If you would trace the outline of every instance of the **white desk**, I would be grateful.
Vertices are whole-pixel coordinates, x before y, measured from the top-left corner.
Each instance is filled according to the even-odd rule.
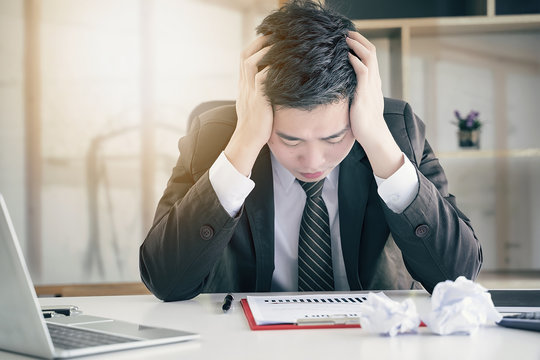
[[[238,300],[241,296],[237,294],[231,310],[224,314],[221,309],[224,294],[205,294],[188,301],[164,303],[152,296],[132,296],[45,298],[40,299],[41,304],[71,304],[79,306],[84,313],[108,317],[150,325],[174,328],[200,333],[201,339],[184,343],[105,354],[82,359],[220,359],[389,359],[410,360],[427,359],[477,360],[486,359],[513,359],[517,360],[540,359],[540,333],[502,328],[495,325],[481,328],[474,336],[440,336],[432,334],[427,328],[421,328],[419,334],[398,336],[392,338],[370,334],[360,329],[328,329],[306,330],[250,331]],[[429,310],[430,300],[427,294],[421,291],[409,292],[386,291],[387,295],[399,301],[409,296],[413,297],[421,314]],[[25,357],[0,351],[0,359],[25,359]]]

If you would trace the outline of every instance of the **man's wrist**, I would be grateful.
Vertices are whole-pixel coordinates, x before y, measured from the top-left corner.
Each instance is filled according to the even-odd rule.
[[[254,182],[237,171],[227,158],[223,152],[222,152],[209,170],[209,179],[220,202],[232,218],[237,214],[245,200],[245,199],[253,189],[255,185]]]
[[[387,126],[382,132],[382,135],[369,137],[364,143],[360,143],[365,150],[375,175],[381,178],[388,178],[398,170],[402,166],[404,162],[401,149],[399,147],[392,136]]]
[[[404,161],[403,165],[393,174],[387,179],[380,178],[375,175],[375,177],[378,187],[378,192],[380,196],[389,208],[396,213],[401,213],[410,205],[418,193],[419,185],[418,175],[414,166],[408,158],[402,153],[402,157]]]
[[[236,170],[245,176],[249,176],[252,170],[254,164],[260,151],[264,145],[259,145],[252,140],[250,140],[234,134],[224,150],[225,155],[230,163],[236,168]]]

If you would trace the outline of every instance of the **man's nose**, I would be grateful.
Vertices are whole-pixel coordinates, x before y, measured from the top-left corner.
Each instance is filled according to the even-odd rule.
[[[315,146],[308,146],[305,150],[301,156],[301,161],[305,171],[320,171],[321,167],[324,162],[324,156],[322,151]]]

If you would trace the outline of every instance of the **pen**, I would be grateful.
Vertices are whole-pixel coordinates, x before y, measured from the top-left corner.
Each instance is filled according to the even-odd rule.
[[[232,293],[231,295],[230,293],[225,296],[222,307],[223,312],[227,312],[230,308],[232,304],[233,298]]]
[[[81,313],[78,307],[74,305],[49,305],[45,306],[41,306],[42,312],[43,312],[45,317],[52,317],[46,315],[55,315],[51,313],[54,313],[59,314],[67,316],[73,315],[77,315]]]

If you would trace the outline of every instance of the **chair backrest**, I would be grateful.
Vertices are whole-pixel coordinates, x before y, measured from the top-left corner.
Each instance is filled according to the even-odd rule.
[[[191,112],[188,117],[187,129],[188,131],[191,129],[193,121],[196,117],[205,112],[214,108],[225,105],[230,105],[235,104],[235,100],[215,100],[211,101],[204,102],[196,106]]]

